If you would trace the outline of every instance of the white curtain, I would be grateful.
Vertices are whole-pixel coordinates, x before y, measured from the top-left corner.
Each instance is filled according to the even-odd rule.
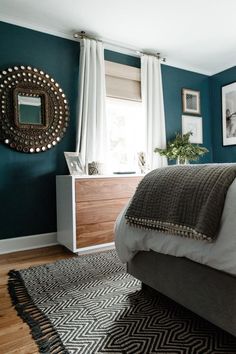
[[[161,69],[160,60],[154,56],[148,55],[143,55],[141,58],[141,83],[142,97],[144,112],[146,119],[146,152],[148,165],[150,169],[166,166],[167,164],[167,159],[154,152],[155,147],[162,148],[166,148],[166,136],[165,123],[164,110],[162,86]]]
[[[104,48],[102,42],[88,39],[82,39],[81,43],[80,56],[79,79],[79,108],[77,120],[77,135],[76,150],[80,155],[83,164],[87,167],[87,163],[92,161],[105,162],[107,134],[105,114],[105,99],[106,95],[105,84]]]

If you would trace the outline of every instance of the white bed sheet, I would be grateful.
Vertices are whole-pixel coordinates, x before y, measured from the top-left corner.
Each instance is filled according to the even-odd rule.
[[[125,214],[127,207],[123,210],[117,219],[115,227],[115,241],[117,252],[121,260],[125,263],[129,261],[139,250],[147,251],[151,250],[165,254],[180,257],[185,257],[197,262],[236,276],[236,178],[229,188],[227,193],[219,231],[216,241],[212,243],[205,241],[191,239],[169,234],[158,232],[154,230],[146,230],[126,225]]]

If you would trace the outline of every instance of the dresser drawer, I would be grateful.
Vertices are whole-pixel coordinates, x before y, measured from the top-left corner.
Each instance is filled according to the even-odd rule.
[[[118,215],[124,206],[128,203],[129,199],[117,199],[115,200],[96,201],[88,202],[82,202],[76,204],[76,223],[77,227],[80,225],[99,223],[111,221],[115,221]]]
[[[142,177],[138,176],[136,177],[130,177],[108,178],[103,178],[80,180],[76,180],[75,185],[75,196],[76,202],[92,201],[99,200],[103,200],[129,198],[133,195],[135,191],[138,184]]]
[[[114,241],[114,221],[110,221],[112,222],[106,222],[93,224],[83,225],[77,225],[76,238],[76,244],[77,248],[87,247],[92,245],[96,245],[105,243],[109,243]]]

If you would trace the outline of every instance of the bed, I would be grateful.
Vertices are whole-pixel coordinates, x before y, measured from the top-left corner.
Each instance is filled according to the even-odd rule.
[[[115,228],[115,241],[118,254],[121,260],[127,264],[127,271],[146,285],[160,292],[230,333],[236,336],[236,181],[235,179],[228,189],[226,197],[217,238],[214,242],[210,243],[206,241],[189,239],[174,235],[140,228],[135,228],[127,223],[125,217],[128,206],[122,211],[117,220]]]

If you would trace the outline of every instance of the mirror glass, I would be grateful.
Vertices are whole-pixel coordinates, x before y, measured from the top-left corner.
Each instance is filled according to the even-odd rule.
[[[17,99],[18,97],[18,101],[19,123],[22,124],[42,125],[43,124],[42,113],[42,102],[41,97],[36,97],[24,96],[20,94],[18,94]]]

